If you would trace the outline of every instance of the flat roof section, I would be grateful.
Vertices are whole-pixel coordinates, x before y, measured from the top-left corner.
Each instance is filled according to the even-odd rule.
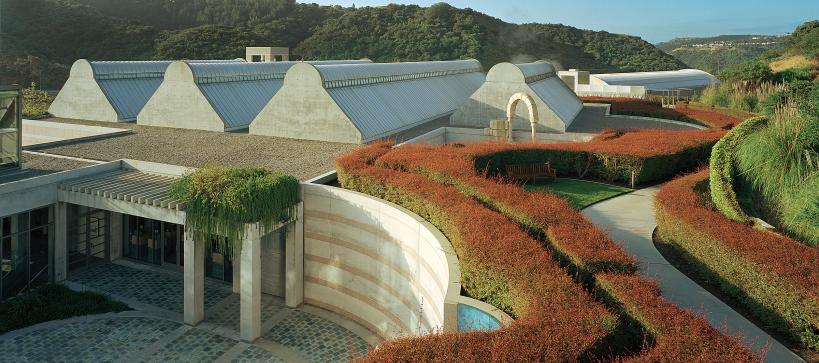
[[[22,168],[16,168],[0,169],[0,185],[7,183],[53,173],[85,167],[95,165],[94,163],[71,159],[30,153],[24,151],[21,156],[22,162]]]
[[[116,137],[38,149],[39,152],[103,161],[112,161],[122,159],[131,159],[196,168],[208,165],[239,166],[247,165],[261,167],[289,174],[301,180],[306,180],[335,169],[335,159],[357,145],[350,144],[293,139],[236,133],[215,132],[207,131],[92,121],[61,119],[49,119],[44,121],[78,125],[101,126],[132,130],[132,134]]]
[[[22,123],[23,127],[22,144],[24,148],[28,149],[51,146],[68,143],[86,141],[94,139],[115,136],[130,133],[131,131],[127,129],[62,123],[39,121],[24,119]]]

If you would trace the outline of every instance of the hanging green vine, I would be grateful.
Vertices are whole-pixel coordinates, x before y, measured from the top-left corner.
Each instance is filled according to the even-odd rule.
[[[171,186],[170,194],[186,206],[186,233],[192,233],[197,241],[215,240],[217,252],[235,257],[241,250],[241,243],[245,234],[245,223],[259,223],[262,234],[269,233],[277,223],[291,219],[300,200],[298,180],[291,176],[261,168],[249,167],[229,168],[217,166],[206,166],[182,177]]]

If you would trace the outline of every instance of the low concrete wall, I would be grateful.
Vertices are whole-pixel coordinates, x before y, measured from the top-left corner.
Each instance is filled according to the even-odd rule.
[[[386,339],[401,336],[422,334],[432,329],[457,330],[458,320],[457,308],[460,292],[459,271],[457,258],[448,241],[435,227],[404,208],[376,198],[352,191],[323,185],[302,184],[304,207],[304,302],[335,312],[357,322]]]
[[[465,144],[483,142],[497,141],[495,138],[485,135],[484,130],[475,128],[443,127],[409,140],[401,144],[420,144],[441,145],[455,143],[460,143]],[[536,135],[539,142],[547,143],[577,141],[589,141],[595,134],[577,133],[539,133]],[[516,131],[512,133],[515,142],[531,142],[531,132]]]

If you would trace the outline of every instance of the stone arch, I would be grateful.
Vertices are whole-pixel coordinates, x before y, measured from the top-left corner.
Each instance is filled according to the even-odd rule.
[[[529,118],[531,125],[531,134],[532,142],[536,142],[536,130],[538,119],[538,113],[535,101],[531,96],[523,92],[520,92],[513,94],[509,100],[507,108],[507,124],[508,136],[510,143],[512,140],[512,122],[514,118],[517,105],[522,100],[526,105],[528,110]]]

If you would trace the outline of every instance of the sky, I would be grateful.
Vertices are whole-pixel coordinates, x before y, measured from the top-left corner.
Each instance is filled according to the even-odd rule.
[[[694,37],[730,34],[771,34],[776,35],[788,33],[805,21],[819,18],[819,0],[687,0],[679,1],[657,0],[478,0],[450,0],[446,3],[461,8],[468,7],[511,23],[560,23],[584,29],[601,30],[617,33],[636,35],[652,43],[662,42],[678,37]],[[302,2],[314,2],[325,5],[341,5],[347,7],[354,4],[358,7],[385,5],[391,3],[413,4],[428,6],[441,0],[417,0],[413,1],[390,0],[298,0]]]

